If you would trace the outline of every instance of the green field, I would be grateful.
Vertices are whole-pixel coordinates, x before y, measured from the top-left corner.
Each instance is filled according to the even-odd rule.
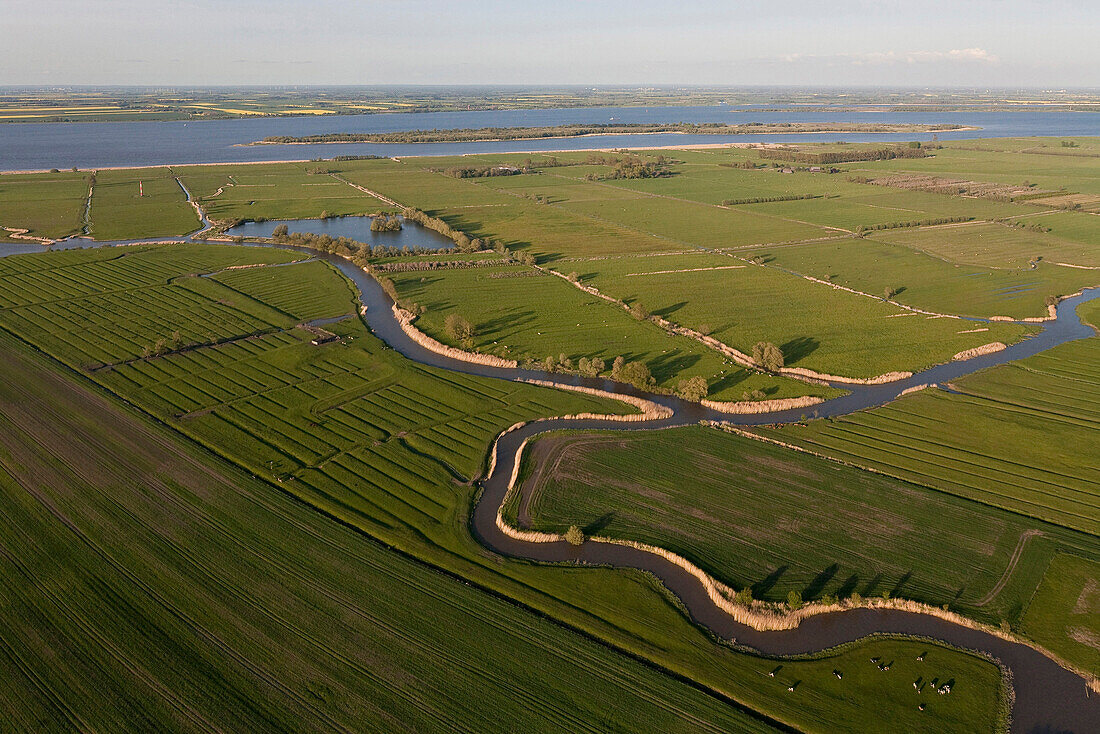
[[[274,303],[268,282],[236,282],[233,289],[194,275],[249,261],[284,262],[294,255],[277,251],[194,245],[69,252],[4,259],[0,284],[19,284],[15,299],[0,307],[0,327],[37,346],[168,425],[327,514],[397,550],[497,592],[798,729],[825,732],[839,729],[957,731],[993,730],[998,702],[995,667],[977,658],[937,649],[940,675],[975,682],[917,712],[909,678],[872,672],[860,686],[837,685],[832,669],[854,670],[872,653],[910,660],[928,644],[874,640],[814,661],[784,663],[785,680],[762,682],[775,663],[722,647],[689,622],[652,579],[641,573],[566,567],[541,567],[489,557],[470,536],[466,521],[491,437],[516,421],[564,413],[621,409],[601,400],[519,384],[486,380],[415,366],[379,344],[356,318],[328,326],[341,340],[314,347],[288,314],[316,308],[315,295],[283,295]],[[210,320],[203,309],[234,309],[237,331],[211,343],[189,319]],[[143,356],[138,346],[162,324],[171,328],[180,320],[182,339],[164,354]],[[57,327],[79,311],[95,310],[101,333],[71,342],[53,335],[89,329],[82,324]],[[328,286],[311,263],[271,269],[288,273],[309,267],[320,288],[347,289],[345,281],[330,270]],[[180,317],[177,289],[205,298]],[[75,280],[65,272],[99,268],[95,281]],[[123,305],[135,302],[144,304],[140,322]],[[474,606],[481,619],[501,618]],[[438,648],[421,644],[418,649],[435,654]],[[212,291],[193,291],[196,280]],[[786,687],[800,680],[795,696]]]
[[[374,213],[391,207],[336,178],[348,164],[322,162],[318,163],[188,167],[178,169],[181,179],[203,207],[209,219],[216,221],[309,218],[319,218],[326,212],[333,216],[358,215]]]
[[[83,214],[89,189],[88,174],[66,172],[17,176],[0,176],[0,227],[28,229],[30,235],[46,238],[61,238],[80,233],[84,228]],[[11,241],[8,232],[0,230],[0,241]]]
[[[1023,619],[1022,629],[1033,639],[1085,670],[1100,670],[1100,563],[1075,556],[1059,554],[1052,559]]]
[[[788,366],[805,367],[827,373],[855,377],[869,377],[895,370],[913,370],[947,360],[960,351],[994,341],[1014,342],[1026,333],[1024,326],[990,323],[985,331],[973,332],[974,324],[954,319],[933,318],[903,310],[878,299],[845,292],[768,267],[762,267],[720,255],[702,254],[649,257],[643,260],[618,259],[587,263],[581,280],[627,302],[641,301],[648,309],[678,323],[710,333],[723,342],[748,353],[757,341],[770,341],[782,347]],[[691,294],[706,294],[710,297],[695,297]]]
[[[143,730],[324,731],[361,729],[365,721],[403,731],[615,730],[629,732],[656,725],[663,731],[775,731],[720,699],[381,546],[109,400],[94,388],[6,336],[0,339],[0,507],[6,520],[0,527],[0,565],[5,579],[0,610],[0,714],[10,730]],[[987,664],[943,659],[945,671],[995,686]],[[981,706],[982,695],[960,692]]]
[[[620,308],[581,291],[561,279],[520,266],[505,266],[398,273],[391,275],[401,297],[428,309],[416,322],[419,329],[445,342],[452,342],[445,330],[446,316],[455,312],[470,320],[475,328],[474,347],[479,351],[520,359],[559,358],[563,353],[575,363],[582,357],[603,359],[609,371],[615,358],[645,362],[661,387],[674,388],[679,380],[699,375],[709,380],[712,400],[739,400],[745,391],[760,390],[772,399],[807,394],[829,396],[837,392],[741,368],[710,348],[686,338],[670,335],[654,324],[639,321]]]
[[[90,234],[97,240],[141,239],[162,236],[180,236],[199,230],[201,223],[170,168],[159,167],[143,169],[108,170],[98,172],[92,192],[90,215],[91,221]]]
[[[987,318],[993,316],[1024,318],[1046,316],[1046,297],[1070,294],[1097,282],[1096,272],[1041,263],[1036,267],[1001,268],[964,265],[871,238],[864,238],[751,249],[744,256],[760,255],[769,265],[824,280],[867,293],[882,295],[888,286],[898,291],[892,300],[927,311]],[[969,328],[980,328],[987,325],[972,324]]]
[[[968,377],[953,384],[953,393],[932,388],[882,407],[832,420],[775,429],[761,429],[760,433],[790,441],[819,452],[958,495],[1093,534],[1100,533],[1100,469],[1094,460],[1100,449],[1100,337],[1068,343],[1047,352]],[[1081,308],[1085,319],[1095,319],[1096,301]]]
[[[647,433],[557,435],[538,439],[528,464],[526,517],[533,528],[562,532],[572,524],[599,535],[635,540],[669,549],[689,559],[736,589],[750,587],[756,599],[784,601],[792,590],[806,598],[889,595],[952,608],[992,624],[1007,620],[1015,626],[1054,550],[1062,548],[1100,559],[1100,542],[1094,536],[1078,533],[918,486],[770,444],[706,428],[694,427]],[[1010,562],[1021,542],[1025,553]],[[509,509],[515,518],[518,501]]]

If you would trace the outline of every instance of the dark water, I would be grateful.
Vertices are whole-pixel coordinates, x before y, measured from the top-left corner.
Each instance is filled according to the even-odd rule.
[[[1100,135],[1100,113],[1032,109],[1008,112],[898,112],[807,111],[795,108],[778,111],[762,111],[751,106],[686,106],[638,108],[592,108],[299,117],[175,122],[36,123],[0,124],[0,170],[32,170],[53,168],[130,166],[318,158],[339,155],[449,155],[466,153],[648,146],[731,142],[848,140],[859,141],[929,139],[930,135],[899,134],[684,135],[671,134],[606,136],[552,140],[421,144],[360,144],[234,147],[270,136],[384,132],[426,129],[533,126],[610,122],[624,123],[867,122],[951,123],[982,127],[977,131],[939,133],[941,139],[1018,136]]]
[[[645,430],[692,425],[705,418],[743,425],[773,424],[798,420],[802,411],[753,415],[724,415],[671,396],[653,396],[608,380],[484,366],[456,360],[431,352],[408,338],[392,315],[390,300],[376,281],[349,262],[336,256],[316,254],[305,248],[285,247],[329,260],[358,286],[367,324],[380,340],[414,361],[464,373],[509,380],[535,378],[571,385],[581,385],[646,397],[674,409],[673,417],[641,423],[624,423],[594,419],[574,420],[559,419],[530,424],[502,436],[497,444],[498,464],[485,482],[469,521],[472,533],[484,546],[501,555],[549,563],[567,562],[645,570],[657,578],[682,601],[691,619],[725,640],[761,654],[778,656],[816,652],[875,634],[897,634],[932,639],[993,656],[1011,671],[1015,694],[1012,729],[1018,733],[1100,732],[1100,695],[1089,696],[1084,680],[1030,647],[926,615],[894,610],[860,609],[812,616],[792,630],[762,632],[736,622],[713,603],[697,578],[662,557],[630,547],[588,542],[578,548],[564,542],[528,543],[506,536],[495,523],[524,440],[550,430]],[[1040,333],[1006,350],[963,362],[954,362],[932,368],[903,381],[877,386],[843,385],[851,393],[816,406],[816,415],[836,416],[884,404],[911,386],[954,379],[981,369],[1029,356],[1070,341],[1096,335],[1092,328],[1081,322],[1075,310],[1080,304],[1100,297],[1100,287],[1060,303],[1056,321],[1044,324]],[[25,251],[24,245],[0,245],[0,256]]]
[[[329,219],[269,220],[262,222],[245,222],[229,229],[226,234],[230,236],[261,237],[271,237],[274,227],[285,223],[291,233],[309,233],[334,237],[346,237],[369,245],[412,249],[418,247],[428,250],[448,249],[454,247],[454,242],[441,234],[412,222],[404,222],[402,230],[395,232],[371,232],[372,217],[349,216]]]

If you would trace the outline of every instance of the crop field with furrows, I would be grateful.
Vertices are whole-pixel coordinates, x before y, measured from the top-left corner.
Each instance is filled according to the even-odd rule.
[[[1100,266],[1100,251],[1094,243],[1078,242],[1057,237],[1052,234],[1011,227],[998,223],[979,222],[962,224],[879,232],[872,235],[875,240],[928,253],[954,263],[1001,268],[1024,269],[1035,260],[1091,267]],[[1041,225],[1045,217],[1032,217],[1019,221]]]
[[[1058,554],[1051,560],[1042,581],[1027,607],[1022,624],[1023,631],[1038,642],[1061,655],[1066,659],[1086,670],[1100,670],[1100,563],[1074,555]]]
[[[377,342],[358,319],[350,319],[328,326],[340,340],[313,347],[304,331],[288,326],[260,335],[130,361],[85,374],[100,385],[230,461],[337,520],[421,561],[440,567],[673,672],[798,729],[822,732],[858,728],[972,732],[995,729],[998,709],[998,670],[984,659],[917,641],[872,640],[809,660],[784,662],[781,679],[760,684],[777,663],[718,645],[694,625],[648,575],[604,569],[536,566],[492,557],[469,535],[468,514],[478,487],[469,480],[483,472],[491,437],[517,421],[566,413],[622,411],[623,405],[582,395],[416,367]],[[350,573],[382,603],[399,599],[405,626],[400,636],[437,656],[452,637],[478,641],[478,650],[496,651],[471,624],[455,626],[403,591],[385,592],[385,585],[353,567]],[[402,641],[389,646],[362,640],[389,617],[372,610],[374,623],[321,624],[372,657],[371,669],[397,670],[404,681],[446,670],[447,679],[425,678],[424,686],[449,702],[468,688],[454,671],[460,663],[411,672],[385,662],[385,650],[409,659]],[[883,675],[865,662],[870,654],[911,661],[928,649],[941,677],[965,681],[949,699],[936,696],[925,713],[916,710],[909,676]],[[177,272],[202,272],[192,261],[199,254],[226,249],[197,246],[133,248],[188,260]],[[462,605],[480,619],[499,619],[505,631],[516,624],[478,604],[476,595]],[[280,636],[290,618],[271,600],[260,598],[252,614],[276,614]],[[312,674],[320,699],[345,701],[340,686]],[[15,334],[50,354],[65,359],[69,348],[19,332]],[[324,576],[307,565],[332,557],[332,550],[305,551],[307,566],[295,578]],[[242,614],[219,606],[205,612],[214,624],[230,623]],[[525,671],[538,670],[540,652],[520,653],[508,646]],[[269,543],[271,537],[302,550],[290,535],[256,526]],[[202,576],[204,590],[225,588],[225,575],[212,584],[212,571]],[[831,671],[850,670],[857,685],[842,685]],[[252,558],[245,540],[233,547],[232,558]],[[20,257],[27,271],[53,255]],[[334,666],[345,660],[326,643],[324,659]],[[266,250],[242,247],[236,252],[262,260]],[[173,313],[151,301],[149,319]],[[285,583],[262,585],[263,592],[286,594]],[[181,527],[176,511],[161,533]],[[332,271],[330,288],[347,288],[338,274]],[[273,575],[249,568],[248,582]],[[97,619],[85,621],[84,633],[106,624]],[[433,627],[427,636],[414,632],[426,619]],[[510,688],[528,702],[529,685]],[[357,586],[341,581],[334,585],[342,594]],[[209,701],[237,700],[220,690]],[[66,680],[55,689],[85,691]],[[458,652],[455,661],[479,660],[475,655]],[[362,686],[369,700],[389,700]],[[892,712],[888,718],[867,715],[870,710]],[[257,644],[249,634],[236,636],[249,646]],[[58,261],[71,268],[79,254]],[[101,253],[82,252],[94,264]],[[600,730],[618,726],[600,718]],[[363,604],[352,601],[345,608],[362,610]],[[279,560],[279,569],[301,565]],[[293,255],[275,251],[281,263]],[[0,328],[12,329],[0,312]],[[99,700],[88,692],[79,701]],[[799,680],[795,696],[787,688]],[[142,527],[159,529],[155,520]]]
[[[354,295],[349,288],[332,288],[332,266],[322,261],[313,261],[285,268],[254,268],[226,271],[214,276],[214,280],[237,291],[241,292],[293,317],[302,321],[340,316],[354,311],[351,301]]]
[[[1043,317],[1047,315],[1046,297],[1070,294],[1100,281],[1095,272],[1041,262],[1034,268],[999,268],[956,264],[932,255],[869,238],[847,239],[748,249],[736,254],[746,258],[760,256],[766,264],[864,292],[882,296],[887,288],[895,290],[892,300],[932,312],[984,317],[1003,315],[1014,318]],[[970,324],[969,329],[984,329],[988,324]]]
[[[562,532],[572,524],[600,536],[634,540],[669,549],[691,560],[735,589],[750,588],[755,599],[782,601],[794,590],[805,600],[835,597],[890,595],[951,608],[994,625],[1005,619],[1016,625],[1053,552],[1066,549],[1100,560],[1100,539],[926,488],[771,444],[707,428],[695,427],[638,434],[558,434],[539,439],[528,454],[525,486],[531,500],[520,509],[518,499],[508,510],[535,529]]]
[[[0,176],[0,227],[28,229],[30,235],[47,238],[60,238],[81,233],[84,226],[83,215],[90,185],[88,172],[60,172],[18,176],[8,175]],[[0,229],[0,241],[10,240],[10,233]]]
[[[1069,343],[1025,360],[982,372],[954,383],[951,392],[933,389],[903,398],[887,406],[833,420],[774,429],[759,429],[763,434],[938,489],[1093,534],[1100,533],[1100,468],[1094,458],[1100,453],[1100,337]],[[1100,313],[1093,302],[1081,308],[1084,319],[1096,319]]]
[[[645,362],[660,385],[674,389],[678,381],[698,375],[707,379],[711,387],[711,399],[739,400],[745,391],[760,390],[773,399],[806,394],[831,395],[835,391],[743,369],[717,352],[693,340],[668,334],[653,323],[638,321],[620,307],[583,292],[560,278],[519,266],[500,267],[399,273],[391,276],[402,298],[428,309],[415,321],[419,329],[446,343],[455,343],[444,327],[449,314],[457,314],[469,320],[475,329],[474,346],[478,351],[519,359],[567,356],[575,364],[582,357],[603,359],[608,370],[616,357]],[[565,271],[574,264],[579,270],[592,263],[561,261],[557,266]]]
[[[915,314],[880,300],[837,290],[823,284],[810,282],[774,268],[750,264],[735,258],[709,254],[660,256],[634,260],[620,259],[577,264],[587,266],[581,274],[582,282],[629,303],[639,302],[652,312],[679,324],[710,333],[724,343],[749,353],[757,341],[769,341],[781,347],[788,366],[803,367],[847,377],[870,377],[894,370],[914,370],[949,360],[955,353],[995,341],[1013,342],[1029,332],[1026,327],[1010,324],[981,325],[989,330],[972,334],[973,322]],[[733,264],[747,267],[729,269]]]
[[[775,731],[771,727],[713,696],[525,610],[389,550],[108,400],[85,382],[57,371],[57,366],[6,336],[0,340],[0,485],[0,565],[4,578],[0,609],[0,716],[13,731],[68,729],[192,731],[197,728],[227,730],[351,731],[375,721],[399,731],[512,730],[635,731],[656,725],[663,731]],[[974,692],[959,692],[982,707],[981,688],[997,685],[990,665],[960,656],[961,666],[945,655],[939,664],[948,674],[974,681]],[[963,711],[955,723],[982,723]]]
[[[180,236],[199,230],[201,222],[169,167],[142,169],[106,170],[97,172],[92,192],[90,215],[90,235],[97,240],[118,240],[148,238],[162,236]]]
[[[333,216],[370,214],[392,207],[336,178],[347,164],[328,162],[311,163],[180,167],[175,169],[184,183],[203,207],[209,218],[216,221],[309,218],[319,218],[326,212]]]

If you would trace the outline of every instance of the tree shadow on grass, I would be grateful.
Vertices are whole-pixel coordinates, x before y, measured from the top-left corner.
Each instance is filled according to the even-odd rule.
[[[813,337],[803,336],[791,340],[783,344],[780,348],[783,354],[785,363],[790,364],[798,362],[813,352],[817,350],[820,345],[819,341]]]
[[[855,592],[860,580],[858,575],[852,573],[838,588],[836,594],[837,598],[849,598],[853,592]]]
[[[807,600],[815,599],[819,597],[827,584],[835,577],[839,570],[839,565],[835,563],[826,568],[817,575],[804,590],[802,593],[803,598]]]
[[[516,308],[506,313],[489,320],[483,322],[479,322],[476,327],[478,333],[484,335],[493,335],[500,331],[521,326],[529,323],[535,320],[535,312],[530,310],[523,310]]]
[[[898,581],[894,586],[890,593],[891,597],[897,597],[901,595],[904,587],[911,578],[912,576],[912,571],[908,571],[902,575]]]
[[[662,382],[676,374],[695,365],[702,358],[697,354],[684,354],[679,348],[649,360],[648,365],[652,373],[658,382]]]
[[[687,305],[687,302],[682,301],[653,311],[653,314],[668,318],[669,316]]]
[[[615,518],[615,512],[608,512],[583,527],[582,530],[587,537],[598,533],[607,527]]]
[[[767,594],[775,585],[781,577],[790,567],[785,565],[779,567],[763,579],[751,585],[753,598],[759,599],[764,598]]]

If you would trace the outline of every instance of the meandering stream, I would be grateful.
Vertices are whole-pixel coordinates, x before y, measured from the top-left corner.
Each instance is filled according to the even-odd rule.
[[[634,547],[590,542],[574,547],[565,542],[533,543],[513,539],[498,528],[496,519],[524,441],[544,432],[565,429],[647,430],[695,424],[704,419],[740,425],[760,425],[798,421],[807,409],[752,415],[722,414],[672,396],[644,394],[631,387],[603,379],[479,365],[438,354],[411,340],[393,316],[392,302],[374,279],[342,257],[285,246],[331,262],[358,287],[368,327],[386,344],[413,361],[449,370],[505,380],[538,379],[562,385],[578,385],[643,397],[673,409],[672,417],[637,423],[626,423],[595,419],[575,420],[557,419],[529,424],[503,435],[497,443],[497,461],[473,509],[470,524],[475,537],[489,549],[506,556],[551,563],[569,562],[644,570],[657,578],[681,599],[691,618],[717,636],[769,656],[813,653],[875,634],[897,634],[930,638],[994,656],[1012,672],[1014,689],[1013,730],[1023,732],[1100,732],[1100,694],[1090,695],[1082,678],[1031,647],[927,614],[888,609],[858,609],[826,613],[807,618],[794,630],[760,631],[739,623],[712,602],[699,579],[665,558]],[[1100,297],[1100,288],[1093,288],[1058,304],[1056,320],[1044,323],[1041,332],[1000,352],[932,367],[907,379],[880,385],[836,385],[850,392],[812,407],[812,414],[821,417],[842,415],[887,403],[912,386],[943,383],[992,366],[1021,359],[1065,343],[1096,335],[1092,328],[1082,322],[1075,311],[1080,304]],[[0,256],[43,250],[39,244],[0,245]],[[101,246],[121,243],[89,243],[84,245]]]

